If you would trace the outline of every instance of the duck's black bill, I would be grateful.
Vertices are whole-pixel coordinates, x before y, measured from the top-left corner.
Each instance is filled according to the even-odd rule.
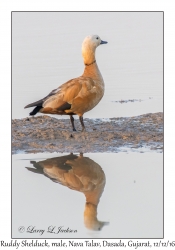
[[[109,42],[101,40],[101,43],[99,44],[107,44]]]

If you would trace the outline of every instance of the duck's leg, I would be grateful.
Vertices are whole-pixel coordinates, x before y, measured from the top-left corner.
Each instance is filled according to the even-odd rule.
[[[74,118],[71,114],[70,116],[71,123],[72,125],[73,131],[76,131],[74,124]]]
[[[82,132],[85,131],[85,128],[83,120],[83,116],[79,116],[79,119],[82,126]]]

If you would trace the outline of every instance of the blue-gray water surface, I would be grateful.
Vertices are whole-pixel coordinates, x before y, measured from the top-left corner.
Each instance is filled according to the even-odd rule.
[[[163,111],[163,13],[158,12],[70,12],[12,12],[12,116],[14,119],[27,117],[32,108],[24,109],[27,104],[38,100],[44,97],[54,89],[69,80],[79,76],[83,73],[84,67],[81,51],[81,45],[85,37],[90,34],[97,34],[104,40],[108,41],[108,44],[98,47],[96,53],[97,63],[104,79],[105,85],[105,93],[103,98],[99,104],[92,110],[84,115],[84,117],[93,118],[106,118],[138,115]],[[133,102],[120,103],[121,100],[132,100]]]
[[[13,155],[12,180],[12,237],[17,238],[158,238],[163,237],[163,157],[162,153],[147,152],[140,154],[133,152],[119,153],[94,153],[81,155],[79,154],[59,153],[19,154]],[[63,230],[68,230],[68,232],[63,232]],[[21,226],[24,230],[21,232]]]

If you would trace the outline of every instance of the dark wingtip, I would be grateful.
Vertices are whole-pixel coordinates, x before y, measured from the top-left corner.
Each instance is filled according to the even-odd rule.
[[[26,169],[34,173],[41,174],[43,174],[43,170],[41,169],[36,169],[29,167],[25,167]]]
[[[24,109],[26,108],[33,107],[33,105],[31,104],[29,104],[25,106]]]

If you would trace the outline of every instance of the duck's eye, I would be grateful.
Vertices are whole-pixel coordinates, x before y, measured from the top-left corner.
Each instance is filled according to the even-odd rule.
[[[96,39],[99,39],[97,36]]]

